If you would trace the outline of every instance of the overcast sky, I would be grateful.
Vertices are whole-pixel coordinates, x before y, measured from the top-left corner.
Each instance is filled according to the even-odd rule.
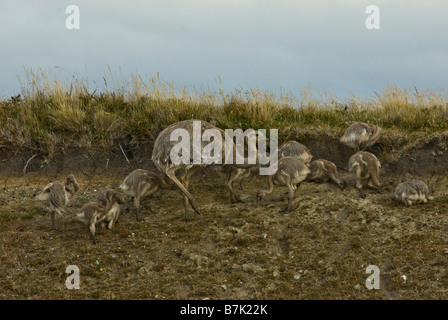
[[[0,97],[7,97],[20,92],[19,77],[23,78],[25,68],[49,70],[62,78],[69,78],[74,75],[87,76],[90,82],[102,86],[104,73],[110,68],[118,81],[129,80],[131,72],[149,78],[159,73],[161,80],[173,82],[177,87],[192,86],[198,89],[219,88],[218,75],[226,91],[231,92],[236,88],[255,88],[277,92],[281,90],[300,96],[300,89],[310,84],[342,97],[352,93],[368,96],[390,84],[405,88],[448,88],[448,1],[444,0],[372,0],[319,0],[315,1],[259,0],[171,0],[119,1],[107,0],[63,1],[59,0],[21,1],[0,0]],[[366,29],[366,6],[377,5],[380,11],[380,30]],[[68,5],[77,5],[80,10],[80,30],[66,29],[67,10]]]

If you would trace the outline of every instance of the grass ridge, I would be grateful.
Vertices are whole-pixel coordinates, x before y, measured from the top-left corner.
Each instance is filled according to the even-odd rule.
[[[406,134],[417,132],[426,135],[448,131],[448,91],[444,89],[403,89],[391,84],[370,98],[352,95],[343,99],[309,86],[301,90],[300,98],[287,94],[275,95],[271,92],[250,88],[246,90],[237,89],[232,93],[205,91],[190,91],[186,88],[179,90],[172,84],[153,78],[145,82],[140,75],[132,75],[130,82],[115,90],[90,91],[88,80],[74,78],[68,83],[49,76],[43,71],[26,70],[26,81],[21,81],[22,89],[20,94],[0,101],[0,147],[8,145],[38,149],[52,156],[57,147],[74,141],[78,146],[87,147],[94,145],[111,146],[116,139],[131,137],[142,139],[155,136],[165,127],[175,122],[188,119],[196,119],[208,121],[222,128],[279,128],[280,142],[288,136],[287,128],[304,128],[330,130],[341,132],[354,120],[377,124],[387,132]]]

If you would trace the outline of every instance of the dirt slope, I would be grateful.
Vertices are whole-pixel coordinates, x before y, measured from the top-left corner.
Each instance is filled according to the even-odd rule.
[[[93,245],[89,239],[87,228],[74,220],[73,215],[87,202],[93,200],[100,188],[117,186],[128,172],[136,168],[150,168],[151,143],[123,144],[130,166],[118,147],[106,152],[99,149],[90,153],[72,148],[49,161],[41,154],[27,162],[35,153],[25,150],[2,152],[0,158],[0,299],[68,299],[72,298],[125,299],[416,299],[446,299],[448,295],[448,221],[446,139],[444,135],[429,137],[410,146],[404,141],[402,150],[383,151],[388,145],[380,143],[372,149],[383,162],[381,180],[385,183],[381,195],[369,190],[366,200],[359,198],[353,179],[345,169],[352,151],[341,146],[331,135],[317,137],[308,136],[307,142],[315,158],[325,158],[335,162],[349,186],[342,192],[331,184],[303,183],[296,195],[291,212],[283,215],[278,212],[286,203],[284,187],[276,187],[274,193],[258,204],[254,196],[265,184],[265,179],[256,176],[243,182],[243,192],[237,187],[237,192],[244,195],[245,203],[230,205],[228,193],[210,170],[198,172],[193,178],[192,191],[204,215],[185,224],[180,190],[173,187],[146,200],[143,212],[146,222],[136,222],[132,206],[123,206],[123,214],[114,230],[99,229],[97,237],[100,243]],[[63,179],[68,172],[75,172],[82,188],[68,208],[66,216],[58,221],[63,225],[63,232],[51,230],[50,218],[44,205],[34,200],[35,195],[49,180]],[[410,177],[422,179],[429,184],[434,201],[406,208],[391,200],[393,188],[401,179]],[[80,267],[81,287],[78,291],[65,288],[66,269],[70,264]],[[377,265],[381,271],[380,290],[368,290],[365,285],[368,265]],[[151,214],[146,208],[150,205],[158,214]]]

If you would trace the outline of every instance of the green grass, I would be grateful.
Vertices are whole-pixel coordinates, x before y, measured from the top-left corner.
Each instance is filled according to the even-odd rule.
[[[343,99],[308,86],[302,90],[299,98],[287,93],[277,96],[270,92],[253,89],[244,90],[238,89],[232,93],[204,91],[191,93],[186,88],[179,90],[172,84],[159,81],[154,78],[145,82],[141,76],[133,75],[130,82],[123,87],[111,91],[107,89],[102,92],[89,91],[88,79],[74,79],[70,82],[63,82],[41,71],[27,70],[20,94],[0,101],[0,147],[8,145],[42,150],[51,156],[58,146],[74,141],[80,146],[103,145],[106,149],[117,139],[131,136],[140,139],[154,137],[169,124],[186,119],[198,119],[208,121],[222,128],[279,128],[280,141],[288,136],[288,130],[295,128],[330,130],[340,133],[354,120],[377,124],[383,128],[385,133],[400,134],[417,133],[427,135],[448,130],[448,93],[446,89],[436,91],[429,89],[421,91],[388,86],[371,98],[355,96]]]

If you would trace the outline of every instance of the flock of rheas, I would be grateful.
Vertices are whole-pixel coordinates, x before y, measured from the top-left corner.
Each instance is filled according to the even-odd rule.
[[[120,214],[120,205],[124,203],[123,193],[133,198],[137,221],[141,220],[139,216],[140,201],[160,189],[167,189],[171,185],[168,181],[174,182],[183,192],[186,219],[188,219],[189,205],[200,215],[201,213],[195,202],[195,198],[188,190],[191,176],[197,169],[207,166],[206,164],[193,165],[177,164],[172,163],[170,156],[171,149],[177,142],[171,141],[170,136],[174,129],[186,129],[192,137],[194,120],[187,120],[173,124],[162,131],[156,139],[152,155],[152,160],[159,171],[153,171],[138,169],[130,173],[123,181],[117,190],[111,189],[100,190],[95,201],[85,204],[77,214],[77,219],[84,223],[88,226],[92,242],[97,243],[95,235],[96,226],[100,225],[109,229],[113,228]],[[311,162],[312,155],[304,145],[295,141],[287,141],[278,150],[278,164],[276,173],[267,176],[267,187],[259,191],[257,195],[257,201],[273,192],[274,184],[288,187],[288,202],[282,213],[289,211],[296,190],[302,181],[331,182],[344,189],[347,184],[339,178],[336,165],[327,159],[319,159]],[[359,191],[361,197],[367,197],[363,191],[363,185],[380,192],[381,183],[379,177],[380,163],[374,154],[360,150],[374,144],[380,136],[381,128],[375,125],[358,122],[354,122],[346,130],[340,141],[357,152],[349,158],[349,170],[356,178],[356,187]],[[75,195],[79,189],[79,185],[74,175],[70,174],[64,183],[56,182],[50,182],[36,198],[48,203],[51,209],[52,228],[60,230],[56,223],[55,218],[56,213],[62,216],[63,209]],[[214,165],[217,173],[224,178],[225,186],[230,190],[230,199],[232,203],[242,201],[233,189],[233,183],[244,179],[257,172],[260,167],[257,159],[257,164],[250,165],[246,163],[239,165]],[[408,206],[418,202],[427,203],[428,186],[422,181],[413,180],[398,184],[395,189],[394,195],[397,200]],[[225,137],[224,131],[207,122],[201,121],[201,132],[210,129],[216,129]]]

